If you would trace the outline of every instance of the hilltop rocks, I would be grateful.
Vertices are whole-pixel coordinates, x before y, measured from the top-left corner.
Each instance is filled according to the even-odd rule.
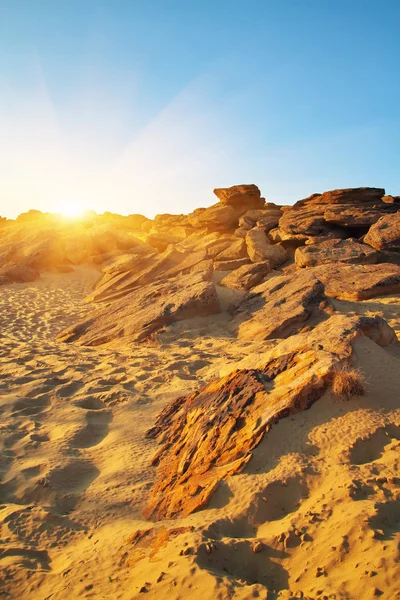
[[[399,205],[387,203],[382,201],[385,191],[380,188],[352,188],[329,191],[322,194],[315,194],[303,200],[297,202],[292,209],[285,211],[279,222],[279,228],[288,234],[324,235],[334,232],[336,228],[363,228],[369,226],[378,220],[383,214],[397,212]]]
[[[312,319],[314,323],[324,318],[333,310],[326,298],[323,284],[309,271],[304,271],[288,275],[276,276],[254,288],[247,298],[245,298],[237,309],[237,314],[232,322],[232,330],[237,333],[239,339],[256,340],[264,340],[274,338],[283,338],[294,334]]]
[[[364,239],[365,243],[380,251],[389,251],[400,252],[400,211],[392,215],[387,215],[380,218],[369,230]]]
[[[319,243],[297,248],[295,255],[295,261],[297,266],[301,268],[308,267],[335,262],[361,264],[370,264],[378,262],[379,254],[369,246],[358,242],[352,239],[341,240],[333,239]]]
[[[270,241],[262,227],[256,227],[247,232],[246,238],[246,242],[248,254],[252,262],[263,262],[267,260],[275,267],[279,266],[286,260],[287,256],[285,249],[281,246],[277,245],[271,245]]]
[[[227,188],[218,188],[214,189],[214,194],[219,198],[221,205],[229,205],[235,208],[246,209],[244,210],[262,208],[265,203],[265,199],[261,198],[261,194],[259,188],[253,184],[248,185],[244,184],[242,185],[238,185]]]
[[[233,271],[221,280],[221,285],[234,289],[244,290],[248,290],[255,286],[260,284],[271,271],[271,265],[269,261],[262,262],[245,265]]]
[[[147,432],[148,437],[157,439],[163,444],[152,460],[152,464],[157,467],[157,478],[144,513],[145,517],[159,520],[185,516],[205,507],[221,481],[243,470],[252,458],[252,452],[272,426],[282,418],[309,407],[320,398],[333,379],[335,369],[352,355],[352,342],[358,335],[366,335],[383,346],[395,339],[394,332],[382,319],[334,315],[311,332],[298,335],[282,342],[253,362],[259,363],[253,368],[236,370],[189,396],[178,398],[161,413],[152,429]],[[315,351],[317,343],[322,347]]]
[[[188,319],[194,317],[216,314],[220,312],[220,306],[214,285],[208,281],[204,281],[201,275],[193,274],[179,276],[166,281],[150,283],[133,290],[95,313],[90,317],[81,321],[61,333],[57,338],[61,341],[78,343],[82,345],[94,346],[107,343],[123,338],[125,342],[139,342],[145,340],[165,326],[177,321]]]
[[[325,286],[325,294],[331,298],[336,298],[344,300],[352,300],[359,301],[379,296],[400,293],[400,266],[391,264],[355,265],[347,265],[338,263],[326,265],[314,268],[312,272]]]

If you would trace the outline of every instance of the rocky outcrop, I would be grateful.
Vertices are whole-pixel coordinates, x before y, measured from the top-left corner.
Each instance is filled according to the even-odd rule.
[[[265,203],[265,199],[261,198],[261,194],[259,188],[253,184],[248,185],[243,183],[242,185],[238,185],[227,188],[218,188],[214,189],[214,194],[219,198],[221,205],[227,205],[244,210],[262,208]]]
[[[297,266],[301,268],[336,262],[358,264],[372,264],[377,262],[379,258],[379,253],[367,245],[352,239],[342,240],[334,239],[298,248],[295,253],[295,261]]]
[[[303,271],[290,275],[277,276],[252,289],[251,293],[242,301],[232,322],[232,331],[236,333],[240,339],[253,340],[265,340],[273,338],[284,338],[297,332],[308,323],[314,324],[324,318],[333,311],[333,307],[329,304],[324,293],[324,287],[320,280],[315,277],[311,271]]]
[[[400,212],[384,216],[379,219],[369,230],[364,239],[365,243],[380,251],[389,251],[400,252]]]
[[[354,188],[329,191],[322,194],[314,194],[308,198],[297,202],[291,210],[285,211],[279,222],[279,228],[288,234],[301,234],[317,236],[333,233],[337,227],[340,232],[343,227],[351,229],[357,228],[362,229],[373,224],[382,216],[388,213],[393,213],[400,209],[398,205],[381,201],[386,190],[379,188]]]
[[[105,266],[103,276],[87,299],[89,301],[101,302],[115,300],[129,293],[134,289],[157,281],[169,279],[181,274],[191,273],[196,267],[207,260],[207,250],[201,250],[191,253],[181,253],[175,247],[171,245],[163,254],[141,252],[132,256],[132,259],[121,262],[116,261],[110,265]]]
[[[270,241],[262,227],[256,227],[247,232],[246,238],[247,252],[252,262],[263,262],[268,260],[274,268],[284,263],[287,258],[286,250],[281,245],[271,245]]]
[[[177,399],[161,413],[152,429],[148,431],[148,437],[157,439],[163,444],[151,462],[157,469],[157,478],[144,513],[147,518],[159,520],[185,516],[206,506],[219,484],[228,477],[243,470],[252,458],[252,452],[272,426],[281,419],[309,407],[321,397],[331,382],[336,369],[352,355],[352,342],[357,336],[367,335],[379,344],[386,345],[395,339],[394,331],[380,318],[350,317],[336,314],[310,332],[298,335],[282,342],[269,352],[252,361],[259,364],[249,369],[239,368],[191,395]]]
[[[125,342],[139,342],[147,339],[153,334],[169,324],[194,317],[211,315],[220,312],[220,306],[214,284],[203,279],[199,274],[190,274],[144,285],[127,293],[90,317],[81,321],[61,333],[58,337],[59,341],[70,342],[75,342],[81,345],[94,346],[111,342],[123,338]]]
[[[312,270],[316,278],[320,280],[324,285],[326,295],[331,298],[336,298],[344,300],[364,300],[379,296],[396,294],[400,294],[400,266],[391,264],[355,265],[347,265],[338,263],[316,267]]]
[[[272,270],[271,265],[269,261],[262,262],[245,265],[233,271],[221,280],[221,285],[234,289],[243,290],[248,290],[262,283],[265,278]]]

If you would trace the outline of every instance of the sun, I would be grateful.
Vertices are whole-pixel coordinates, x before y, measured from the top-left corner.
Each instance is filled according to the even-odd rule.
[[[80,202],[74,201],[66,201],[57,208],[57,212],[66,218],[71,219],[76,219],[82,217],[85,210]]]

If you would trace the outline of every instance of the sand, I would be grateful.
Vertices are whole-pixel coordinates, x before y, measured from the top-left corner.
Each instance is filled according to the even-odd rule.
[[[45,274],[38,282],[5,286],[0,289],[1,499],[0,597],[31,600],[155,598],[159,599],[272,598],[400,599],[400,454],[399,359],[397,347],[382,350],[366,337],[356,341],[355,358],[365,378],[367,395],[345,402],[328,392],[310,410],[282,420],[264,439],[246,470],[220,486],[208,509],[179,520],[154,524],[144,521],[141,513],[156,474],[149,461],[158,446],[143,436],[163,407],[173,399],[198,388],[204,382],[232,368],[244,357],[262,352],[262,343],[241,343],[230,338],[225,315],[193,320],[190,330],[181,322],[149,344],[87,348],[55,342],[55,335],[90,310],[83,300],[99,275],[95,269],[78,268],[70,274]],[[399,296],[356,303],[335,301],[342,311],[382,315],[400,335]],[[225,293],[222,299],[225,306],[234,298]]]

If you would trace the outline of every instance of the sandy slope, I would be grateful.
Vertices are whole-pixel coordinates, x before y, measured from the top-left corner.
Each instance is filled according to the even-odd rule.
[[[309,410],[284,420],[274,427],[257,449],[247,470],[221,486],[206,510],[179,521],[157,524],[157,530],[138,540],[137,531],[152,528],[140,515],[155,474],[149,463],[156,446],[143,436],[165,404],[231,367],[247,355],[260,352],[261,344],[235,343],[226,335],[224,317],[197,320],[188,334],[181,322],[152,345],[93,349],[57,343],[53,336],[88,310],[82,302],[97,276],[97,272],[81,268],[70,274],[45,276],[37,283],[2,287],[0,292],[1,488],[0,597],[33,600],[60,600],[65,598],[130,599],[136,598],[183,599],[308,597],[345,599],[400,598],[400,495],[399,452],[400,444],[399,361],[396,347],[385,351],[366,338],[357,341],[355,358],[366,376],[368,394],[347,404],[328,393]],[[400,330],[399,297],[358,303],[340,302],[341,310],[382,314],[395,329]]]

